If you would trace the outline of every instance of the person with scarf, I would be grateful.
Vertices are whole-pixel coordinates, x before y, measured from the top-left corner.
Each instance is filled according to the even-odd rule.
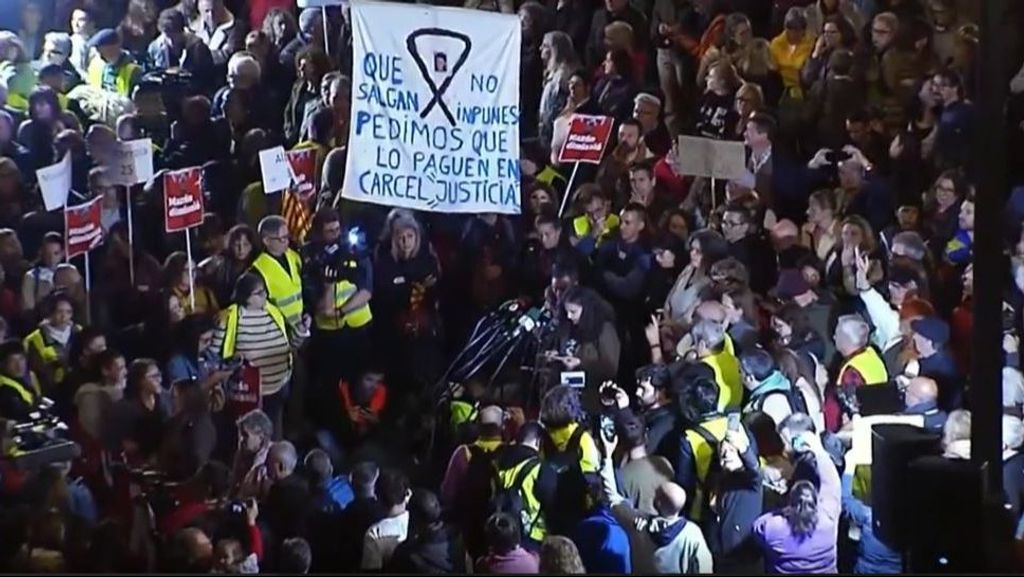
[[[81,327],[75,324],[73,302],[67,294],[56,293],[49,300],[47,308],[48,315],[39,323],[38,328],[28,335],[23,342],[28,355],[29,365],[39,377],[43,392],[51,391],[62,383],[67,373],[69,345],[72,335],[80,331]]]
[[[744,409],[744,413],[759,411],[769,415],[778,426],[795,410],[792,405],[793,391],[791,383],[778,368],[775,361],[769,353],[761,349],[757,349],[742,355],[740,361],[748,399]]]

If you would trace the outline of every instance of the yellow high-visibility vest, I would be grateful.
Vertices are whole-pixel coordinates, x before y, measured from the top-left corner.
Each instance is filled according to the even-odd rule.
[[[299,324],[303,311],[301,269],[301,259],[295,251],[288,249],[285,254],[289,270],[285,270],[277,259],[265,252],[260,254],[253,262],[252,268],[259,272],[267,285],[269,302],[279,309],[289,323],[294,326]]]
[[[16,379],[0,374],[0,387],[8,387],[14,390],[25,402],[31,406],[35,405],[38,398],[42,396],[39,383],[34,373],[30,373],[30,385],[31,389],[27,387]]]
[[[692,429],[686,429],[685,436],[691,448],[698,480],[696,486],[694,498],[689,500],[688,504],[690,513],[687,517],[694,521],[700,521],[703,514],[705,498],[703,488],[713,459],[720,458],[717,453],[704,437]],[[724,440],[728,427],[728,417],[721,416],[700,424],[704,429],[720,442]]]
[[[372,313],[368,302],[360,307],[343,315],[339,313],[331,314],[325,314],[317,313],[314,320],[318,328],[324,330],[339,330],[345,327],[358,328],[365,326],[372,320]],[[341,280],[331,284],[329,289],[334,291],[333,305],[334,311],[338,311],[359,289],[354,284],[346,280]]]
[[[839,372],[838,383],[843,382],[845,372],[850,368],[856,369],[863,379],[866,385],[871,385],[884,384],[888,382],[889,378],[884,362],[873,347],[867,347],[862,351],[849,359],[844,363]]]
[[[65,375],[65,370],[61,363],[60,352],[58,348],[55,344],[49,344],[41,329],[39,327],[23,339],[23,345],[30,356],[34,354],[46,365],[54,365],[53,380],[55,385],[63,382]],[[79,332],[82,328],[76,324],[72,329],[73,334]]]
[[[118,65],[117,72],[115,79],[115,92],[119,95],[127,98],[131,98],[132,81],[140,67],[130,60],[124,60]],[[92,59],[87,70],[87,81],[89,85],[101,90],[106,89],[103,85],[104,70],[107,65],[103,59],[97,56]]]
[[[725,345],[722,351],[713,355],[700,359],[714,371],[715,380],[719,387],[718,409],[722,411],[740,408],[742,401],[744,390],[743,382],[738,360],[735,355],[734,348],[730,337],[726,334]]]
[[[230,306],[221,313],[221,320],[225,326],[225,334],[221,352],[221,358],[228,359],[234,357],[236,349],[239,319],[239,305],[235,304]],[[280,329],[287,339],[288,335],[285,318],[281,311],[273,305],[268,303],[266,307],[266,312],[270,315],[276,326]],[[291,355],[289,355],[289,365],[291,362]]]

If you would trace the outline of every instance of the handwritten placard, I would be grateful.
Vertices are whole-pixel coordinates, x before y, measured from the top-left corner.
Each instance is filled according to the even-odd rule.
[[[422,210],[465,213],[520,213],[519,121],[519,76],[521,28],[516,16],[461,9],[357,0],[350,3],[354,52],[352,114],[343,196],[349,199]]]

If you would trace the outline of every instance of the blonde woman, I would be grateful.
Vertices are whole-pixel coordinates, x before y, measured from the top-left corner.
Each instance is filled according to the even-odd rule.
[[[566,33],[559,31],[546,33],[540,47],[541,60],[544,64],[544,83],[541,96],[539,115],[539,135],[542,145],[550,145],[553,123],[565,106],[569,96],[569,80],[574,70],[579,66],[571,39]]]
[[[761,87],[766,105],[770,107],[776,106],[783,94],[784,86],[777,63],[772,54],[769,42],[761,37],[751,40],[748,49],[735,62],[736,68],[739,75],[744,81],[756,83]]]
[[[397,374],[392,374],[389,383],[407,389],[418,384],[433,383],[431,379],[440,373],[442,324],[438,310],[439,282],[442,273],[438,259],[425,236],[422,226],[410,210],[394,209],[388,216],[382,241],[378,246],[374,261],[374,303],[375,329],[378,333],[378,341],[387,344],[379,348],[387,358],[390,366],[399,367]]]

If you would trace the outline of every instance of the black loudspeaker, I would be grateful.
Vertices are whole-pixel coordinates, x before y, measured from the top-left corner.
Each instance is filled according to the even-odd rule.
[[[909,425],[896,424],[892,425],[877,425],[872,428],[871,496],[873,530],[876,537],[895,550],[905,550],[910,544],[910,533],[914,524],[911,510],[912,494],[918,489],[909,482],[907,472],[909,464],[917,458],[928,455],[938,455],[941,451],[941,437],[936,433],[930,433],[921,428]]]
[[[971,461],[946,459],[940,456],[925,456],[914,460],[906,469],[906,483],[912,490],[909,494],[909,533],[903,536],[910,542],[907,552],[907,568],[914,573],[978,572],[990,570],[987,539],[991,533],[985,530],[989,521],[985,503],[987,491],[986,468]]]

